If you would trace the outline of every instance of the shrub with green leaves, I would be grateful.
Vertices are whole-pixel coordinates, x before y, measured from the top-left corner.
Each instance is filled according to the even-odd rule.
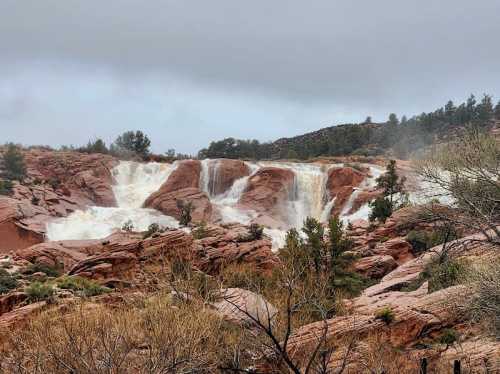
[[[7,180],[0,180],[0,195],[10,196],[13,192],[13,184],[11,181]]]
[[[54,294],[54,288],[52,283],[47,282],[43,283],[36,281],[28,286],[25,290],[26,294],[28,295],[28,299],[32,302],[47,300],[51,298]]]
[[[391,307],[385,307],[376,312],[375,317],[377,319],[381,320],[387,324],[388,325],[394,321],[395,319],[395,314]]]
[[[62,271],[62,265],[54,266],[50,266],[46,264],[39,263],[35,263],[30,265],[25,269],[21,272],[25,275],[31,275],[35,273],[41,272],[46,274],[47,276],[52,277],[57,277],[61,275]]]
[[[153,236],[153,234],[161,232],[165,231],[164,230],[164,229],[160,227],[160,225],[156,223],[153,223],[149,225],[148,229],[144,232],[143,237],[143,239],[149,238],[149,237]]]
[[[15,180],[22,181],[26,176],[26,167],[24,161],[24,157],[19,147],[12,143],[9,143],[5,152],[3,155],[3,163],[4,171],[3,175],[6,179],[11,180]]]
[[[450,346],[457,342],[459,338],[459,334],[458,333],[455,329],[451,328],[447,329],[444,329],[440,337],[439,338],[439,343],[444,344],[448,346]]]
[[[17,278],[4,269],[0,269],[0,295],[8,292],[11,290],[16,288],[18,284]]]
[[[109,288],[102,286],[96,282],[83,277],[75,276],[65,276],[57,280],[57,284],[59,288],[64,289],[75,291],[83,296],[88,297],[96,296],[105,293],[112,292]]]
[[[207,225],[205,221],[200,222],[195,229],[193,229],[192,233],[194,238],[197,239],[202,239],[208,236],[208,234]]]

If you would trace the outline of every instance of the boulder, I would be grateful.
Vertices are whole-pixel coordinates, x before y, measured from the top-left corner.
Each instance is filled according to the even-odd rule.
[[[29,201],[21,201],[6,197],[0,197],[0,253],[8,253],[9,251],[28,247],[34,244],[43,242],[44,238],[44,224],[50,217],[47,211],[40,207],[34,206]]]
[[[350,167],[334,167],[329,170],[326,185],[326,189],[330,200],[335,198],[335,203],[331,213],[333,215],[338,215],[341,213],[356,187],[358,187],[365,179],[366,175],[363,173]]]
[[[208,190],[212,196],[221,194],[229,190],[236,180],[249,175],[251,171],[248,165],[244,162],[240,160],[222,159],[211,160],[209,164],[209,173]]]
[[[396,261],[398,265],[401,265],[415,257],[412,254],[412,245],[405,240],[401,238],[394,238],[378,244],[376,246],[372,251],[374,253],[378,255],[389,255],[393,257]]]
[[[278,312],[277,308],[268,302],[260,295],[244,289],[236,288],[229,288],[227,289],[222,289],[219,296],[220,300],[211,304],[211,305],[222,318],[230,322],[251,328],[255,326],[255,319],[261,322],[265,327],[269,327],[269,323],[273,324],[276,316]]]
[[[392,256],[388,255],[376,255],[372,256],[366,257],[356,260],[353,264],[353,267],[355,271],[366,276],[370,278],[380,278],[394,269],[398,266],[396,262]]]
[[[94,154],[33,149],[24,153],[28,177],[46,185],[51,185],[54,189],[70,197],[82,208],[89,205],[106,206],[117,206],[112,188],[114,180],[111,170],[118,162],[114,157],[98,153]]]
[[[177,201],[190,202],[194,208],[191,214],[193,222],[208,222],[212,220],[214,213],[212,205],[206,193],[202,192],[198,187],[190,187],[168,192],[164,192],[161,187],[160,190],[154,193],[144,202],[144,207],[156,209],[167,215],[180,219],[181,212],[177,205]]]
[[[193,205],[192,218],[193,222],[210,221],[214,215],[212,205],[206,193],[199,188],[200,183],[201,163],[196,160],[185,160],[178,163],[177,167],[170,175],[166,182],[155,192],[145,200],[144,207],[156,209],[167,215],[180,219],[181,212],[177,205],[178,200],[189,202]]]
[[[294,192],[293,186],[294,186],[295,175],[293,171],[288,169],[283,169],[275,167],[263,167],[250,177],[246,188],[239,201],[241,207],[252,210],[264,215],[268,215],[275,219],[287,222],[288,216],[285,208],[285,204],[292,196]]]

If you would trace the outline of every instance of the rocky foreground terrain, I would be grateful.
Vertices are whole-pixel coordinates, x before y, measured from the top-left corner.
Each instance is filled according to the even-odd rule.
[[[15,185],[13,196],[0,198],[0,271],[18,277],[16,286],[0,294],[0,340],[9,347],[9,332],[21,331],[42,313],[53,310],[69,315],[77,310],[83,296],[75,290],[56,286],[50,298],[35,298],[25,289],[35,282],[41,283],[67,276],[76,276],[89,279],[108,291],[100,295],[83,297],[85,303],[115,310],[123,307],[139,295],[145,298],[158,292],[161,275],[170,274],[164,265],[180,258],[199,272],[216,279],[228,265],[246,266],[270,278],[282,260],[273,248],[271,238],[267,236],[251,237],[248,224],[222,222],[220,212],[200,186],[201,162],[192,160],[182,161],[161,187],[147,198],[143,205],[179,219],[178,199],[193,203],[192,224],[186,228],[172,228],[148,234],[131,230],[118,230],[105,239],[46,241],[46,223],[90,206],[112,207],[117,205],[113,191],[114,178],[112,172],[118,161],[111,156],[32,150],[25,153],[29,176],[25,185]],[[472,296],[471,290],[461,284],[434,291],[427,281],[419,282],[427,264],[439,257],[443,245],[423,252],[408,241],[408,232],[432,230],[434,223],[420,218],[416,207],[399,210],[383,224],[372,224],[360,219],[352,221],[346,232],[353,241],[351,270],[369,279],[372,283],[356,297],[343,300],[343,312],[320,321],[305,324],[292,331],[286,348],[289,358],[303,366],[319,339],[324,339],[332,352],[325,361],[326,372],[381,372],[366,369],[371,361],[390,360],[400,369],[389,372],[418,372],[423,358],[437,371],[450,372],[455,360],[460,360],[464,372],[491,373],[500,372],[500,343],[492,338],[483,336],[479,321],[471,321],[462,310]],[[251,176],[238,204],[241,208],[256,211],[254,222],[275,227],[281,227],[287,218],[282,206],[293,188],[294,176],[290,170],[273,166],[262,167],[254,174],[244,162],[235,160],[222,160],[218,170],[218,178],[208,187],[217,194],[226,191],[241,177]],[[345,165],[328,169],[326,187],[329,198],[336,200],[330,215],[354,212],[381,192],[363,184],[370,172],[366,167],[356,168]],[[466,228],[463,237],[454,242],[452,251],[472,262],[490,261],[497,256],[492,245],[474,241],[480,237]],[[275,315],[279,308],[264,300],[262,295],[238,286],[223,290],[231,294],[233,303],[253,315]],[[253,328],[248,315],[224,300],[206,302],[207,310],[232,324]],[[271,372],[270,364],[255,353],[254,369],[258,372]],[[448,342],[442,337],[452,330],[458,336]],[[380,310],[390,310],[390,318],[380,317]],[[397,353],[384,351],[387,344],[396,349]],[[461,243],[472,243],[465,252]]]

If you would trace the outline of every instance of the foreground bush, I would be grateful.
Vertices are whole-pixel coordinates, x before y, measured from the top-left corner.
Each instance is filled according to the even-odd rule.
[[[50,299],[54,294],[54,286],[50,283],[42,283],[37,281],[32,283],[27,287],[25,291],[28,296],[28,299],[32,302],[42,301]]]
[[[57,284],[59,288],[63,289],[67,289],[75,291],[81,294],[86,297],[96,296],[101,294],[110,292],[111,290],[108,288],[100,285],[94,281],[82,277],[76,276],[66,276],[57,280]]]
[[[232,341],[232,332],[225,327],[223,322],[212,314],[196,305],[181,304],[174,308],[163,299],[152,301],[146,301],[144,307],[125,308],[111,311],[103,307],[86,308],[84,303],[80,310],[69,315],[63,315],[59,313],[48,313],[31,322],[28,328],[11,335],[8,344],[10,349],[0,355],[0,371],[22,373],[89,373],[213,373],[230,358],[225,344]]]
[[[468,279],[474,291],[474,297],[472,303],[466,306],[466,308],[474,320],[485,322],[491,333],[492,331],[496,338],[500,340],[500,260],[497,260],[487,264],[482,264],[469,273]]]

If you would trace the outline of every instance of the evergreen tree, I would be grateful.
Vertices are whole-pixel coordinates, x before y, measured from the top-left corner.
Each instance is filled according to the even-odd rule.
[[[492,100],[491,96],[485,94],[482,99],[481,102],[477,107],[477,121],[478,119],[480,125],[483,125],[487,123],[492,119],[493,113],[493,107]]]
[[[372,122],[372,118],[371,116],[367,116],[365,120],[366,125],[367,124],[371,124]]]
[[[500,120],[500,100],[495,107],[494,111],[494,115],[495,119]]]
[[[388,124],[391,125],[395,126],[399,124],[399,121],[397,115],[394,113],[392,113],[389,115]]]
[[[3,156],[3,170],[4,168],[3,177],[9,180],[16,180],[21,181],[25,178],[26,174],[26,169],[24,161],[24,157],[21,152],[19,148],[13,143],[9,143],[5,152]]]
[[[321,267],[322,259],[324,256],[324,251],[325,247],[324,242],[324,229],[320,222],[312,217],[307,217],[304,223],[302,230],[306,235],[307,239],[305,244],[312,259],[316,273],[319,274]]]
[[[149,153],[149,149],[151,142],[149,138],[141,131],[136,131],[135,133],[132,131],[127,131],[121,135],[115,140],[113,148],[118,148],[118,150],[123,150],[134,153],[143,157],[146,157]]]

